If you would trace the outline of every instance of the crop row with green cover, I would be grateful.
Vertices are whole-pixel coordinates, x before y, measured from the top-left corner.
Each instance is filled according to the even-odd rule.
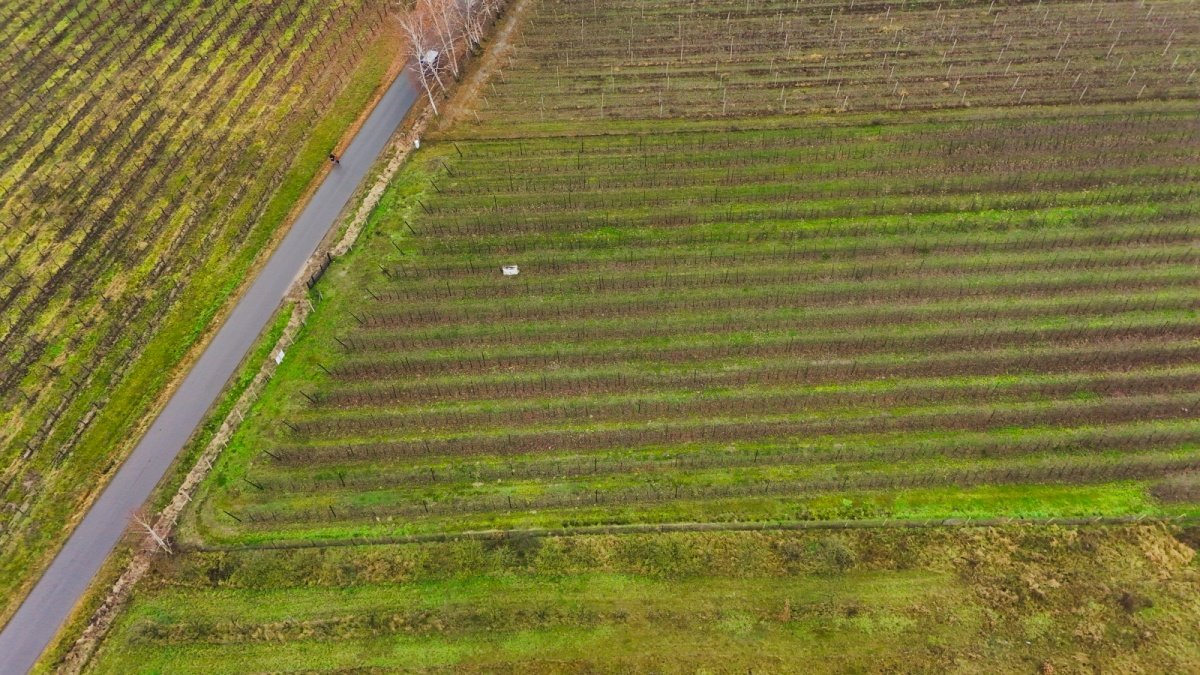
[[[1046,509],[957,503],[954,486],[1051,483],[1069,495],[1077,484],[1131,482],[1146,488],[1162,477],[1195,470],[1195,349],[1197,200],[1189,157],[1198,146],[1191,115],[1166,104],[1136,103],[1119,115],[1079,113],[973,117],[958,113],[936,123],[886,125],[847,121],[832,129],[796,121],[717,134],[680,123],[668,133],[567,138],[467,139],[448,134],[422,152],[393,191],[393,202],[338,281],[318,287],[324,318],[301,345],[290,372],[268,395],[270,415],[242,432],[222,486],[204,503],[202,532],[239,541],[478,528],[648,521],[907,515],[887,495],[927,489],[942,495],[945,517],[974,509],[1019,515],[1103,514],[1081,502]],[[815,507],[829,493],[855,493],[861,505]],[[1147,493],[1129,513],[1176,512]],[[520,264],[518,278],[500,276],[503,264]]]

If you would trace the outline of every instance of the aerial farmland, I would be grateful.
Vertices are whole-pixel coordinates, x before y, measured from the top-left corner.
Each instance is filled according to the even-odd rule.
[[[360,113],[390,66],[394,30],[387,29],[382,3],[357,1],[248,3],[243,1],[141,3],[118,0],[99,2],[9,2],[0,7],[2,116],[0,129],[0,395],[0,598],[0,616],[8,617],[70,528],[119,464],[189,354],[278,235],[289,212],[323,165],[325,154]]]
[[[434,132],[394,183],[365,240],[326,286],[304,341],[220,465],[197,513],[197,533],[228,542],[288,541],[488,529],[653,523],[902,518],[1190,515],[1188,474],[1197,467],[1197,284],[1195,160],[1200,136],[1185,43],[1186,5],[1162,5],[1158,19],[1127,3],[1106,4],[1083,16],[1071,6],[1024,4],[999,11],[963,4],[829,6],[823,14],[771,6],[609,3],[590,8],[538,2],[495,76]],[[1154,47],[1172,34],[1179,52]]]
[[[369,71],[372,40],[407,40],[408,77],[423,89],[393,174],[385,174],[355,241],[308,276],[294,337],[274,347],[288,305],[239,377],[269,372],[191,488],[177,524],[146,547],[136,526],[122,546],[147,555],[144,571],[80,658],[81,615],[57,640],[40,665],[106,673],[389,670],[452,672],[1189,672],[1200,668],[1200,568],[1195,560],[1200,512],[1200,10],[1191,1],[513,0],[454,40],[423,42],[415,13],[351,3],[303,6],[361,41]],[[172,180],[188,153],[117,154],[137,199],[84,170],[21,151],[0,179],[18,194],[5,208],[43,209],[52,226],[6,229],[9,334],[27,346],[5,366],[27,385],[12,389],[12,454],[55,437],[73,456],[118,458],[94,424],[148,400],[121,396],[104,367],[137,369],[157,333],[131,329],[143,314],[104,311],[124,291],[163,311],[232,294],[230,269],[246,270],[289,211],[264,197],[312,179],[274,139],[312,124],[256,102],[243,77],[211,71],[234,92],[182,110],[125,104],[211,139],[212,122],[258,112],[213,146],[195,140],[194,180]],[[253,66],[278,57],[315,84],[339,77],[337,48],[318,38],[313,46],[232,59],[271,87],[308,102],[279,69]],[[38,203],[38,189],[80,194],[79,206],[129,218],[131,250]],[[62,125],[87,120],[91,97],[114,96],[66,72]],[[139,235],[133,205],[175,224],[175,237]],[[10,563],[12,585],[44,544]],[[70,154],[39,131],[28,147]],[[228,263],[211,268],[186,250],[202,250]],[[163,190],[210,198],[191,208]],[[97,116],[94,133],[122,135]]]

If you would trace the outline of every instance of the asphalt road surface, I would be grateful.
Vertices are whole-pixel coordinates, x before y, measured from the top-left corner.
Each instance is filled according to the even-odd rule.
[[[417,98],[418,90],[405,71],[390,87],[371,114],[260,273],[157,418],[70,537],[21,606],[0,634],[0,675],[21,674],[28,672],[65,620],[130,523],[131,514],[144,503],[234,373],[293,283]]]

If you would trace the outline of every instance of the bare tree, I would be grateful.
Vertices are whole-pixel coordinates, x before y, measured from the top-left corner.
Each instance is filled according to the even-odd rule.
[[[143,528],[156,544],[161,549],[170,554],[172,550],[169,544],[157,531],[151,523],[143,510],[139,510],[132,513],[132,518],[135,523]]]
[[[455,15],[461,11],[456,0],[422,0],[428,7],[428,12],[432,16],[434,26],[440,39],[445,60],[456,80],[460,75],[456,45],[460,38],[459,29],[459,21]]]
[[[417,0],[408,9],[397,11],[398,23],[407,40],[407,49],[434,113],[439,114],[433,89],[436,82],[440,94],[447,90],[441,76],[442,69],[447,67],[456,80],[461,76],[460,44],[465,42],[469,51],[474,52],[480,47],[486,27],[497,18],[506,0]],[[440,52],[431,48],[435,43],[441,47]]]
[[[478,50],[482,42],[484,26],[488,17],[488,3],[483,0],[464,0],[461,10],[458,14],[461,21],[461,32],[466,37],[469,49],[474,53]]]
[[[407,39],[407,48],[413,60],[414,66],[422,86],[426,93],[431,107],[436,116],[438,111],[430,80],[430,70],[436,76],[437,63],[427,64],[428,45],[426,41],[426,23],[419,4],[413,10],[399,17],[399,24]],[[442,84],[438,78],[439,87]]]

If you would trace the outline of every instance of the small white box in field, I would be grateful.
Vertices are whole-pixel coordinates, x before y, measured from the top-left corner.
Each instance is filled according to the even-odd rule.
[[[503,265],[502,268],[502,272],[504,276],[515,276],[519,274],[519,267],[516,265]]]

